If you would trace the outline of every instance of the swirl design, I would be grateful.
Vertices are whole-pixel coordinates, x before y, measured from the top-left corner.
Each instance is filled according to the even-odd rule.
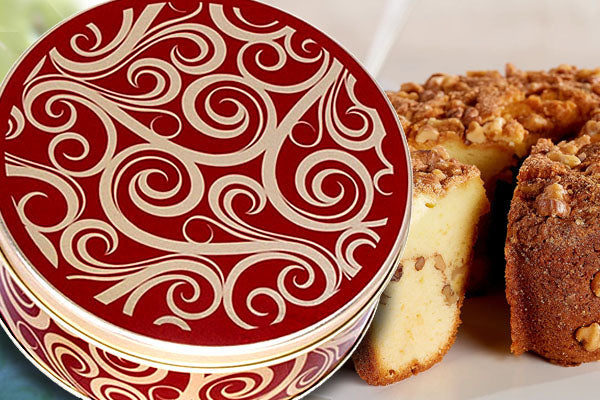
[[[298,358],[281,364],[240,373],[224,374],[200,374],[178,373],[150,367],[125,360],[97,348],[66,332],[25,296],[11,279],[4,268],[0,267],[0,311],[7,326],[42,370],[68,387],[84,396],[99,400],[162,400],[166,399],[189,400],[203,399],[210,400],[254,400],[259,399],[278,400],[291,399],[315,385],[331,372],[348,353],[366,327],[368,314],[328,343]]]
[[[11,106],[6,133],[5,165],[11,202],[2,209],[12,209],[26,229],[26,238],[13,231],[19,245],[33,241],[40,251],[25,254],[47,280],[74,302],[115,325],[145,336],[195,345],[233,345],[250,330],[255,342],[281,337],[312,326],[344,306],[380,273],[401,229],[402,215],[389,220],[389,210],[404,202],[403,194],[384,190],[383,178],[399,174],[389,156],[400,152],[401,140],[395,130],[388,134],[377,102],[363,96],[360,78],[320,38],[285,21],[217,3],[151,2],[119,9],[120,25],[109,29],[101,19],[81,16],[73,22],[70,41],[59,40],[36,63]],[[59,350],[63,344],[73,351],[76,346],[48,339],[56,358],[47,361],[57,366],[68,353],[78,367],[61,373],[94,374],[92,364],[120,378],[123,368],[114,367],[94,352],[91,359]],[[205,398],[215,391],[243,400],[263,391],[264,376],[247,377],[235,384],[215,380]],[[92,391],[102,398],[140,397],[134,389],[97,380]],[[324,371],[305,372],[292,386],[302,387]],[[223,327],[219,335],[205,335],[206,325]],[[86,291],[69,290],[72,283],[85,284]],[[36,142],[33,151],[23,151],[23,143]],[[52,209],[55,219],[43,211]]]

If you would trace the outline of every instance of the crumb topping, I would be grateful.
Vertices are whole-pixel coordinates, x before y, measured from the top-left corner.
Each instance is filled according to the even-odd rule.
[[[571,209],[576,209],[575,218],[576,225],[584,225],[580,214],[587,210],[597,202],[589,202],[592,198],[596,199],[597,188],[600,183],[600,144],[591,144],[591,138],[586,135],[571,141],[564,141],[554,145],[550,139],[540,139],[533,149],[531,155],[525,162],[519,173],[517,196],[527,202],[531,202],[537,214],[542,217],[556,217],[565,218],[571,216]]]
[[[400,91],[388,94],[399,116],[410,143],[419,148],[429,148],[450,136],[461,138],[466,144],[493,144],[512,149],[520,157],[525,156],[532,145],[541,137],[558,139],[568,134],[579,133],[600,138],[600,69],[582,70],[566,65],[547,71],[522,72],[509,63],[505,76],[496,71],[472,71],[463,76],[435,74],[422,85],[414,83],[402,84]]]
[[[465,182],[472,178],[480,175],[479,171],[476,167],[463,164],[454,159],[451,159],[446,150],[439,146],[429,150],[417,150],[411,151],[411,155],[413,166],[413,180],[415,193],[425,193],[435,195],[442,195],[450,188]]]

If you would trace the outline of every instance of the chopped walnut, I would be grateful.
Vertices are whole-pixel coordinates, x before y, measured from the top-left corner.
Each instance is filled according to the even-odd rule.
[[[596,273],[591,283],[591,288],[596,297],[600,297],[600,272],[598,273]]]
[[[433,175],[441,181],[447,179],[447,175],[442,172],[442,171],[438,169],[434,169],[432,172]]]
[[[546,187],[543,193],[538,196],[535,203],[535,207],[540,215],[546,217],[559,217],[564,218],[569,216],[571,209],[570,205],[568,203],[568,194],[562,185],[555,183]]]
[[[434,189],[435,190],[442,190],[443,188],[442,184],[440,183],[440,179],[431,173],[423,172],[417,172],[414,177],[416,181],[417,181],[421,184]]]
[[[401,85],[401,91],[409,93],[414,92],[419,93],[423,93],[424,89],[421,85],[411,82],[407,83],[405,83]]]
[[[565,154],[559,151],[553,151],[548,154],[548,158],[553,161],[562,163],[572,168],[578,166],[583,162],[576,156],[571,154]]]
[[[561,64],[556,68],[556,72],[560,74],[568,73],[573,71],[577,68],[573,66],[568,64]]]
[[[445,270],[447,266],[442,255],[438,254],[437,253],[434,257],[434,262],[435,268],[441,271],[443,271]]]
[[[402,91],[398,93],[398,96],[414,101],[418,101],[419,99],[419,94],[416,92],[406,92]]]
[[[491,138],[494,140],[507,142],[510,144],[522,143],[525,138],[526,132],[523,126],[515,120],[510,120],[512,121],[507,122],[500,134]]]
[[[522,182],[519,186],[519,190],[523,193],[532,197],[537,196],[544,187],[544,183],[542,182],[533,181],[529,182]]]
[[[434,89],[438,90],[442,89],[444,90],[448,90],[458,83],[459,83],[460,79],[459,77],[454,75],[436,74],[431,77],[427,82],[425,86],[429,89]]]
[[[563,163],[565,165],[572,168],[579,166],[587,159],[587,154],[584,153],[578,154],[583,147],[588,145],[591,143],[591,139],[588,135],[584,135],[572,141],[563,141],[555,146],[550,146],[547,150],[547,157],[552,161]]]
[[[458,83],[460,80],[459,76],[453,75],[447,75],[449,76],[445,76],[443,80],[442,85],[445,90],[447,90]]]
[[[448,118],[455,118],[459,119],[463,117],[465,113],[465,105],[463,101],[459,99],[455,99],[450,101],[448,105],[448,109],[444,115]]]
[[[585,125],[582,130],[582,134],[588,135],[592,137],[597,136],[600,132],[600,121],[589,120]]]
[[[476,108],[472,107],[467,107],[464,112],[463,116],[463,120],[465,124],[469,124],[472,122],[477,122],[476,119],[478,119],[480,115],[479,111]]]
[[[433,74],[427,81],[425,85],[428,89],[437,89],[441,88],[445,75],[443,74]]]
[[[547,128],[550,123],[547,119],[540,115],[534,113],[529,116],[524,122],[524,127],[530,131],[539,131]]]
[[[442,293],[445,297],[447,304],[450,305],[456,304],[459,298],[450,285],[445,285],[442,290]]]
[[[589,135],[582,135],[571,142],[573,143],[577,146],[578,150],[576,151],[578,151],[582,148],[592,143],[591,138]]]
[[[479,172],[475,167],[462,164],[456,160],[450,158],[446,150],[439,146],[428,150],[417,150],[411,152],[411,158],[413,162],[413,179],[414,189],[416,193],[426,193],[436,195],[436,196],[446,192],[449,187],[459,184],[474,176],[479,176]],[[431,205],[425,204],[430,208],[435,207],[432,201]]]
[[[422,257],[418,257],[415,264],[415,268],[417,271],[421,271],[424,267],[425,263],[425,258],[421,256]]]
[[[588,82],[596,82],[600,76],[600,69],[597,68],[592,70],[588,69],[583,69],[578,71],[576,75],[578,79],[587,81]]]
[[[600,75],[598,71],[559,68],[548,71],[536,72],[521,71],[509,66],[505,76],[495,71],[474,71],[462,76],[435,74],[422,86],[412,83],[402,85],[401,91],[388,94],[398,114],[405,117],[409,122],[405,127],[409,143],[427,143],[423,136],[417,142],[417,136],[425,125],[430,125],[437,129],[439,136],[435,141],[442,142],[449,132],[464,140],[466,145],[497,144],[510,148],[519,159],[526,156],[531,145],[540,138],[554,139],[571,134],[575,134],[580,127],[585,126],[578,135],[587,134],[600,136],[600,82]],[[461,121],[462,127],[457,126],[449,129],[428,123],[430,119],[445,121],[455,119]],[[577,156],[571,148],[566,148],[561,161],[570,166],[576,166],[578,162],[572,156]]]
[[[473,143],[480,144],[485,143],[487,140],[484,129],[479,123],[475,122],[471,122],[469,126],[469,130],[467,131],[466,136],[467,140]]]
[[[486,134],[486,136],[495,137],[499,137],[502,135],[503,129],[506,123],[505,119],[501,117],[497,117],[484,125],[484,130]]]
[[[558,146],[562,153],[569,155],[576,155],[579,149],[577,145],[573,142],[562,142],[558,144]]]
[[[594,352],[600,349],[600,324],[594,323],[586,327],[579,328],[576,332],[576,340],[589,352]]]
[[[404,268],[402,264],[399,264],[398,268],[396,270],[392,279],[392,282],[396,282],[400,281],[403,275],[403,268]]]
[[[585,175],[596,175],[600,174],[600,164],[594,163],[595,164],[590,164],[586,169],[585,173],[587,174]]]
[[[429,141],[436,141],[439,137],[440,133],[437,129],[430,125],[424,125],[419,132],[415,137],[415,141],[420,144],[425,143]]]
[[[558,200],[565,200],[568,196],[567,192],[564,187],[560,184],[556,183],[550,185],[545,188],[545,192],[548,196],[550,198]]]

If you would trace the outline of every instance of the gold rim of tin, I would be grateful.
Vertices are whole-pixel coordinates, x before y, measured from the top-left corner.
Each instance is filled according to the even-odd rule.
[[[367,313],[370,312],[371,307],[376,307],[379,301],[380,295],[385,289],[387,285],[383,285],[378,295],[374,297],[366,306],[340,326],[334,330],[328,335],[304,347],[289,353],[280,355],[276,357],[250,364],[236,364],[235,366],[217,367],[207,367],[198,365],[190,367],[185,367],[175,364],[171,364],[144,359],[137,356],[122,352],[117,349],[101,343],[97,343],[86,337],[82,337],[80,332],[64,325],[55,319],[52,313],[49,313],[45,307],[40,307],[42,311],[48,315],[54,323],[71,335],[78,337],[92,345],[102,350],[132,362],[160,369],[169,370],[174,372],[195,373],[224,374],[242,372],[249,370],[272,366],[289,361],[308,353],[334,339],[344,331],[348,329]],[[19,288],[21,283],[16,283]],[[4,268],[0,263],[0,268]],[[9,274],[12,274],[8,268]]]
[[[56,291],[33,267],[18,249],[0,215],[0,261],[27,296],[65,330],[100,348],[133,361],[160,368],[183,372],[198,371],[217,371],[221,373],[245,369],[252,367],[273,365],[293,358],[322,344],[348,325],[348,321],[354,319],[379,298],[392,278],[407,240],[412,207],[412,165],[409,148],[401,123],[397,120],[404,148],[408,180],[406,207],[401,230],[391,252],[380,270],[366,287],[351,301],[341,309],[314,325],[284,337],[248,345],[222,346],[194,346],[171,343],[135,334],[105,321],[80,307]],[[47,32],[22,54],[6,76],[0,87],[0,95],[22,61],[40,41],[73,19],[88,11],[83,10],[62,21]],[[343,49],[360,65],[359,61],[337,41],[327,35],[327,37]],[[386,96],[378,82],[369,74],[380,94]],[[108,0],[95,7],[118,1]],[[392,104],[388,101],[389,110],[395,114]],[[313,25],[297,17],[309,26]],[[292,15],[287,11],[279,10],[284,13]]]
[[[356,343],[352,346],[348,353],[336,366],[317,383],[311,388],[296,397],[296,400],[302,399],[311,394],[318,389],[325,383],[343,367],[346,362],[348,362],[363,340],[365,338],[374,319],[378,308],[378,302],[372,305],[373,309],[369,318],[363,330],[357,339]]]

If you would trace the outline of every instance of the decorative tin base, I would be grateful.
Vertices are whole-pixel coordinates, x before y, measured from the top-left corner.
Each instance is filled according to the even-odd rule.
[[[65,331],[29,300],[9,277],[3,268],[0,274],[0,311],[4,318],[3,328],[26,356],[46,375],[65,389],[81,398],[91,398],[97,400],[112,400],[114,393],[128,399],[139,400],[170,398],[185,400],[203,399],[218,400],[255,400],[285,400],[306,395],[339,369],[349,357],[365,333],[374,313],[374,308],[367,309],[366,315],[358,317],[344,331],[324,345],[285,363],[241,373],[217,374],[184,373],[158,369],[130,362],[98,349]]]
[[[89,397],[79,392],[73,387],[60,379],[49,369],[32,357],[28,351],[18,342],[12,333],[7,327],[2,317],[0,315],[0,326],[21,354],[41,372],[53,382],[75,397],[84,400],[94,400]],[[327,375],[323,376],[319,382],[315,383],[313,387],[298,395],[293,399],[298,400],[304,399],[317,390],[343,367],[350,359],[352,355],[364,338],[375,315],[376,308],[374,307],[366,326],[353,347],[346,355]]]

